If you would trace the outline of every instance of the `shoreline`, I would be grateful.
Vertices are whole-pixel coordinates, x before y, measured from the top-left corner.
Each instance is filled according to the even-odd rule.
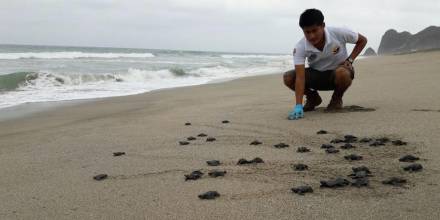
[[[91,98],[80,99],[66,100],[54,101],[32,102],[24,103],[16,105],[3,108],[0,108],[0,122],[5,121],[17,119],[21,117],[25,117],[32,116],[32,114],[38,113],[51,110],[55,110],[60,107],[69,106],[79,105],[83,103],[94,102],[105,99],[109,99],[117,97],[126,97],[147,94],[153,92],[157,92],[161,91],[177,89],[181,88],[197,86],[221,83],[249,77],[254,77],[272,75],[279,74],[277,73],[267,73],[269,74],[255,75],[251,76],[233,77],[227,77],[225,78],[212,80],[205,83],[192,85],[166,88],[155,89],[150,91],[133,94],[114,96]]]

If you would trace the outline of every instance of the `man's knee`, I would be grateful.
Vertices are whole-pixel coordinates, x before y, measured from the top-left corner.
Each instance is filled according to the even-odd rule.
[[[352,82],[351,71],[346,68],[342,67],[338,67],[335,71],[335,83],[336,85],[345,86],[350,86]]]

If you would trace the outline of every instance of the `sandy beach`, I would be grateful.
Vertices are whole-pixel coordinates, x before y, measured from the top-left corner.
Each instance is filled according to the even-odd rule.
[[[304,120],[287,121],[287,114],[293,105],[294,95],[282,84],[282,73],[270,75],[242,78],[227,82],[156,91],[138,95],[100,99],[95,101],[63,106],[0,122],[0,219],[440,219],[440,85],[440,52],[431,52],[369,58],[355,61],[356,76],[353,84],[344,97],[344,106],[355,105],[374,109],[374,111],[327,113],[321,108],[313,112],[306,112]],[[329,155],[319,146],[348,134],[362,137],[400,139],[409,143],[405,146],[388,145],[376,147],[354,143],[356,148]],[[369,187],[358,188],[350,186],[337,189],[320,188],[320,181],[340,176],[348,179],[352,166],[366,165],[372,172]],[[402,170],[403,163],[397,160],[407,154],[418,156],[424,168],[421,172],[408,173]],[[380,182],[391,176],[405,177],[409,182],[401,187],[385,185]],[[200,137],[183,147],[178,142],[203,132],[217,139],[211,143]],[[310,184],[315,192],[302,196],[291,192],[291,187]],[[261,157],[266,163],[239,166],[235,164],[241,158],[250,159]],[[197,195],[211,190],[217,191],[222,195],[214,200],[200,200]],[[185,181],[184,175],[199,169],[206,174],[200,180]],[[225,177],[210,178],[207,173],[212,170],[227,170]],[[364,156],[362,161],[346,161],[343,156],[354,153]],[[306,163],[310,168],[305,171],[294,171],[291,164]],[[223,163],[217,167],[207,167],[206,160],[219,160]],[[328,103],[331,93],[322,91],[323,107]],[[107,179],[98,182],[92,178],[98,174],[109,174]],[[303,153],[295,152],[301,145],[310,148],[311,152]],[[281,142],[291,145],[281,150],[272,146]],[[112,152],[123,151],[126,155],[114,157]],[[248,145],[255,140],[262,141],[261,145]],[[329,134],[315,134],[322,129]]]

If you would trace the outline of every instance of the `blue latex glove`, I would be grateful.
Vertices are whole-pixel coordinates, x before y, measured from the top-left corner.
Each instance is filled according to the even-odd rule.
[[[296,120],[304,117],[303,105],[301,104],[296,104],[295,108],[290,112],[289,111],[288,119],[291,120]]]

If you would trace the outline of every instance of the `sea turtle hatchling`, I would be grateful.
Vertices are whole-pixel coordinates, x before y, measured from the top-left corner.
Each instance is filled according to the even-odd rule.
[[[355,173],[357,172],[364,171],[368,174],[372,174],[371,173],[368,167],[364,166],[359,166],[357,167],[352,167],[352,171]]]
[[[283,143],[278,143],[280,144],[275,144],[274,147],[279,149],[284,148],[290,147],[288,146],[290,145]]]
[[[237,165],[241,165],[250,164],[251,162],[246,159],[242,158],[238,160]]]
[[[109,177],[108,176],[107,174],[99,174],[93,177],[93,179],[97,181],[100,181],[105,179]]]
[[[393,143],[392,144],[396,146],[408,145],[406,144],[408,143],[401,140],[395,140],[391,142]]]
[[[203,176],[203,172],[199,171],[201,170],[197,170],[195,171],[194,171],[189,174],[184,175],[185,177],[185,181],[192,180],[196,180],[202,177]]]
[[[327,134],[328,132],[324,130],[320,130],[316,133],[319,134]]]
[[[261,141],[255,140],[251,142],[250,145],[260,145],[263,143]]]
[[[382,137],[380,138],[376,138],[376,142],[377,141],[384,143],[388,143],[390,140],[390,139],[386,137]]]
[[[114,152],[113,155],[115,157],[121,156],[127,154],[124,152]]]
[[[339,150],[335,148],[328,148],[324,151],[326,151],[326,153],[331,154],[339,153]]]
[[[339,148],[344,149],[350,149],[357,148],[355,146],[349,143],[347,143],[343,145]]]
[[[420,164],[418,163],[414,163],[403,167],[403,170],[411,172],[417,172],[422,170],[423,168],[424,167]]]
[[[418,157],[411,155],[406,155],[400,158],[399,159],[400,162],[413,162],[419,160],[419,157]]]
[[[344,187],[350,184],[350,182],[346,179],[339,177],[335,178],[337,179],[325,180],[321,180],[320,183],[321,184],[320,186],[324,188],[333,188]]]
[[[406,182],[407,184],[407,180],[403,178],[399,177],[391,177],[387,179],[382,181],[382,183],[386,185],[401,186],[405,184]]]
[[[358,138],[356,136],[352,135],[345,135],[344,138],[343,142],[348,143],[350,143],[357,142]]]
[[[189,145],[190,143],[187,141],[179,141],[179,144],[183,146],[185,145]]]
[[[303,153],[310,152],[310,149],[306,147],[298,147],[297,150],[298,153]]]
[[[216,138],[212,137],[209,137],[205,140],[208,142],[212,142],[216,141]]]
[[[262,159],[258,157],[255,158],[251,160],[247,160],[243,158],[238,160],[237,165],[253,164],[253,163],[255,164],[260,163],[264,163],[263,159]]]
[[[323,149],[334,148],[334,146],[330,144],[322,144],[321,147]]]
[[[308,170],[308,165],[304,164],[300,164],[301,163],[297,164],[293,164],[292,167],[292,168],[297,171],[301,171]]]
[[[362,171],[355,172],[351,173],[353,174],[347,175],[353,179],[358,179],[365,178],[371,176],[371,174],[367,173],[368,172],[362,170]]]
[[[340,143],[344,142],[344,140],[337,138],[334,139],[329,142],[332,143]]]
[[[211,161],[206,161],[207,165],[212,166],[217,166],[221,165],[221,162],[218,160],[209,160]]]
[[[351,183],[352,186],[357,187],[365,187],[369,185],[369,179],[365,177],[364,178],[360,178],[356,179],[352,182]]]
[[[351,155],[347,155],[343,157],[347,160],[353,161],[362,160],[363,158],[362,156],[354,154],[349,154]]]
[[[385,143],[380,141],[375,140],[374,142],[369,145],[370,146],[374,147],[383,146],[385,145]]]
[[[228,172],[224,171],[212,170],[214,171],[211,171],[207,174],[211,177],[215,177],[214,178],[218,177],[223,176]]]
[[[208,200],[217,199],[215,198],[220,197],[220,195],[217,191],[210,191],[206,192],[202,194],[198,195],[199,198],[204,200]]]
[[[301,195],[305,195],[307,193],[313,193],[313,190],[311,186],[300,186],[292,188],[291,187],[291,191],[294,193]]]
[[[359,140],[359,142],[364,143],[368,143],[372,141],[372,139],[370,138],[363,138]]]
[[[186,140],[191,141],[196,140],[196,138],[192,136],[186,138],[188,139]]]

